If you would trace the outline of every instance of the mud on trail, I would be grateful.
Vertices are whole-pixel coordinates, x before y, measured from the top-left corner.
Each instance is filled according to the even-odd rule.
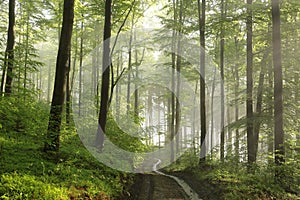
[[[171,178],[156,173],[152,173],[150,174],[137,174],[134,186],[133,186],[131,195],[130,200],[183,200],[190,199],[186,194],[185,192],[179,184]]]

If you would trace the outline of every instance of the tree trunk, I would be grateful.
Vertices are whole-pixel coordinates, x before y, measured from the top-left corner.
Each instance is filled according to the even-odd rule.
[[[254,153],[255,159],[257,156],[259,139],[259,134],[261,123],[260,116],[261,118],[262,110],[262,105],[263,95],[265,75],[265,68],[268,56],[269,50],[267,49],[263,57],[261,64],[261,69],[259,78],[259,82],[257,95],[256,114],[258,120],[255,121],[254,128],[254,142],[255,148]]]
[[[14,62],[14,55],[15,35],[14,29],[15,23],[15,0],[9,0],[9,23],[7,35],[7,45],[6,49],[5,56],[7,59],[6,61],[5,59],[5,64],[4,68],[6,71],[6,80],[4,86],[5,84],[5,93],[6,95],[10,95],[12,91],[13,72]]]
[[[101,152],[102,152],[104,143],[106,127],[107,116],[108,110],[109,90],[110,78],[110,64],[111,60],[110,55],[110,48],[111,26],[111,18],[112,0],[106,0],[105,3],[105,18],[104,31],[103,42],[104,40],[103,47],[102,72],[102,76],[101,95],[100,109],[98,121],[98,128],[96,136],[95,145],[97,149]]]
[[[176,154],[180,153],[179,152],[180,134],[182,134],[182,132],[180,128],[180,114],[181,116],[180,109],[180,102],[179,102],[181,82],[181,40],[181,32],[182,27],[180,27],[178,32],[177,51],[177,59],[176,63],[177,77],[177,82],[176,97],[177,95],[176,102],[176,108],[175,125],[176,143]],[[179,26],[183,26],[182,5],[182,1],[180,0],[179,3]]]
[[[79,86],[78,103],[78,107],[79,117],[81,114],[81,103],[82,97],[81,99],[82,95],[82,83],[83,79],[82,81],[83,65],[83,41],[84,43],[83,35],[84,25],[83,18],[83,14],[82,16],[81,27],[80,31],[81,29],[80,44],[80,51],[79,56],[80,58],[79,63],[80,61],[79,66],[80,64],[79,69]]]
[[[239,77],[239,67],[238,63],[239,61],[239,57],[238,42],[237,37],[235,37],[235,51],[236,56],[235,71],[235,92],[234,90],[235,96],[235,121],[237,122],[239,119],[239,84],[240,86]],[[240,140],[239,128],[236,128],[235,135],[236,136],[235,143],[235,155],[237,159],[238,162],[239,160],[239,138]]]
[[[29,51],[29,21],[30,19],[28,11],[28,5],[26,5],[27,12],[26,27],[25,44],[25,50],[24,67],[24,75],[23,86],[23,90],[24,94],[23,95],[24,101],[25,101],[27,94],[26,95],[27,79],[27,70]]]
[[[221,82],[222,80],[221,87],[221,132],[220,157],[221,161],[225,160],[224,159],[225,153],[225,131],[224,127],[225,121],[225,103],[224,84],[224,57],[225,49],[224,30],[224,25],[223,25],[225,18],[225,9],[224,0],[222,0],[221,3],[221,16],[222,24],[220,38],[221,36],[220,47],[220,64]]]
[[[66,92],[66,123],[69,127],[70,126],[71,116],[71,90],[70,77],[71,61],[71,50],[70,48],[69,57],[68,64],[67,75]]]
[[[176,44],[175,46],[176,40],[176,32],[174,27],[172,35],[172,58],[172,74],[171,89],[172,87],[171,96],[171,120],[170,125],[171,123],[170,132],[170,149],[171,153],[170,157],[172,163],[175,159],[174,150],[174,139],[173,141],[175,134],[175,93],[174,95],[175,89],[175,77],[176,59],[176,55],[175,53],[176,49]],[[177,23],[176,6],[176,0],[173,0],[173,8],[174,12],[173,13],[174,17],[173,19],[175,24]]]
[[[284,161],[284,156],[285,152],[283,144],[284,144],[284,140],[283,119],[283,88],[282,71],[281,48],[281,40],[280,15],[280,11],[279,0],[272,0],[272,14],[273,32],[273,36],[272,40],[273,46],[273,53],[274,75],[274,119],[275,127],[274,131],[275,135],[275,163],[280,166]]]
[[[68,69],[68,62],[71,45],[72,32],[73,28],[74,10],[74,0],[64,0],[64,6],[62,27],[60,40],[57,58],[56,67],[55,83],[54,88],[51,106],[47,135],[47,139],[45,143],[44,150],[47,151],[51,150],[52,151],[58,151],[59,149],[60,137],[60,133],[62,117],[62,113],[65,96],[66,88],[66,77]]]
[[[273,123],[269,123],[268,126],[269,126],[268,135],[268,162],[271,166],[274,162],[273,158],[274,152],[274,132]],[[273,88],[273,63],[271,60],[268,65],[268,85],[269,89]],[[273,114],[273,106],[271,102],[273,102],[273,99],[271,95],[269,95],[268,102],[270,102],[268,105],[269,108],[268,111],[269,116],[272,116]]]
[[[253,26],[252,17],[253,13],[252,8],[252,0],[247,0],[247,7],[248,5],[247,12],[247,94],[246,107],[247,123],[247,148],[248,164],[253,164],[256,160],[254,150],[255,149],[253,133],[253,80]]]
[[[206,103],[205,97],[206,99],[205,90],[205,24],[205,20],[206,2],[207,1],[203,0],[202,1],[200,6],[200,0],[198,0],[198,18],[200,37],[200,46],[201,44],[200,53],[200,102],[201,130],[201,139],[200,162],[201,162],[205,161],[206,155],[206,146],[205,142],[206,132],[206,107],[205,103]]]
[[[133,36],[134,20],[134,12],[133,14],[131,27],[129,43],[128,58],[128,69],[127,82],[128,80],[127,87],[127,115],[129,115],[130,109],[130,100],[131,86],[130,88],[131,80],[131,76],[132,60],[132,44]]]
[[[135,73],[135,77],[136,81],[134,91],[134,114],[135,120],[138,124],[139,112],[139,101],[138,96],[139,98],[138,84],[137,82],[139,78],[138,68],[140,64],[140,62],[138,65],[138,51],[136,47],[135,52],[135,66],[136,64]],[[135,40],[136,42],[136,31],[134,34]]]

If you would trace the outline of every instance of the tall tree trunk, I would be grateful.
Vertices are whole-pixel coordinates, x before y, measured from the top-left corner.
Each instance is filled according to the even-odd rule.
[[[235,121],[237,122],[239,119],[239,84],[240,86],[239,77],[239,63],[238,65],[239,59],[238,41],[237,37],[235,37],[235,52],[236,56],[235,69],[235,87],[234,91],[235,95]],[[236,128],[235,135],[236,139],[235,140],[235,155],[237,159],[238,162],[239,160],[239,138],[240,140],[239,128]]]
[[[252,17],[253,13],[252,8],[252,0],[247,0],[247,7],[248,5],[247,12],[247,64],[247,98],[246,102],[247,128],[247,148],[248,164],[253,164],[256,160],[254,150],[255,149],[253,133],[253,26]]]
[[[271,166],[274,162],[273,156],[274,154],[274,138],[273,123],[269,123],[268,126],[269,126],[268,135],[268,162]],[[268,64],[268,85],[269,89],[273,88],[273,63],[270,59],[270,61]],[[269,109],[268,108],[268,113],[270,117],[273,115],[273,105],[270,105],[273,103],[269,103],[268,105]],[[272,102],[273,100],[272,96],[270,95],[269,94],[268,102]]]
[[[182,27],[180,27],[178,32],[177,51],[177,60],[176,62],[177,78],[176,101],[176,108],[175,125],[176,143],[176,153],[178,154],[179,152],[180,134],[182,134],[182,132],[180,128],[180,114],[181,116],[180,109],[180,102],[179,102],[181,82],[181,39],[182,35],[181,30],[182,32]],[[181,0],[178,1],[179,11],[179,26],[183,26],[183,12],[182,8],[183,4]]]
[[[220,152],[220,158],[222,162],[224,160],[225,152],[225,131],[224,127],[225,121],[225,103],[224,84],[224,58],[225,48],[224,29],[224,25],[223,25],[225,18],[225,9],[224,0],[222,0],[221,3],[221,19],[222,21],[220,37],[221,37],[220,46],[220,70],[222,83],[221,84],[221,139],[220,137],[221,142],[220,147],[221,147]]]
[[[82,79],[83,67],[83,43],[84,41],[83,36],[84,24],[83,19],[84,21],[83,15],[82,13],[81,25],[80,32],[81,30],[80,39],[80,51],[79,60],[80,58],[79,63],[80,61],[79,66],[80,64],[79,69],[79,87],[78,104],[78,110],[80,116],[81,114],[81,108],[82,92],[82,85],[83,77]]]
[[[23,95],[24,101],[26,100],[26,96],[27,96],[26,92],[27,82],[27,75],[28,61],[28,57],[30,52],[29,51],[29,21],[30,19],[28,11],[29,9],[28,10],[28,5],[26,4],[25,3],[27,11],[26,27],[25,44],[25,50],[24,67],[24,72],[23,89]]]
[[[71,45],[72,32],[73,28],[74,10],[74,0],[64,0],[64,6],[62,27],[60,40],[57,58],[56,67],[55,83],[54,88],[51,106],[47,135],[47,139],[45,143],[44,150],[47,151],[51,150],[52,151],[59,151],[60,136],[60,132],[62,119],[62,113],[65,96],[66,88],[66,77],[68,69],[68,62]]]
[[[108,110],[109,90],[110,78],[110,64],[111,60],[110,55],[110,46],[111,28],[112,0],[106,0],[105,3],[105,16],[104,31],[103,42],[104,40],[103,47],[102,69],[102,75],[101,96],[100,109],[98,121],[98,128],[96,136],[95,145],[97,149],[101,152],[102,152],[104,143],[106,127],[107,116]]]
[[[261,69],[259,78],[259,82],[257,96],[256,113],[258,120],[255,121],[254,128],[254,142],[255,148],[254,153],[255,159],[257,156],[259,139],[259,133],[261,124],[261,120],[259,119],[261,116],[262,112],[262,108],[263,92],[264,88],[265,72],[265,68],[267,61],[269,50],[270,49],[267,49],[265,53],[261,62]],[[266,47],[268,48],[270,47]]]
[[[135,66],[136,64],[135,73],[135,77],[136,81],[134,91],[134,113],[135,121],[138,122],[139,114],[139,101],[138,96],[139,98],[138,84],[137,82],[139,78],[139,74],[138,70],[140,63],[138,63],[138,51],[136,47],[135,50]],[[135,42],[136,40],[136,31],[134,34]]]
[[[132,43],[133,37],[134,21],[134,12],[133,14],[131,26],[130,35],[129,43],[128,56],[128,69],[127,82],[128,80],[127,87],[127,115],[129,115],[130,109],[130,101],[131,85],[130,87],[131,83],[131,76],[132,60]]]
[[[206,146],[205,142],[206,132],[206,107],[205,82],[205,24],[205,20],[206,2],[207,1],[203,0],[202,1],[200,6],[200,0],[198,0],[198,18],[200,37],[200,46],[201,44],[200,53],[200,102],[201,130],[201,141],[200,162],[201,162],[205,161],[206,155]]]
[[[5,85],[5,93],[6,95],[10,95],[12,91],[13,72],[14,62],[14,55],[15,35],[14,29],[15,23],[15,0],[9,0],[9,23],[7,35],[7,44],[5,54],[5,58],[6,56],[7,60],[5,60],[5,64],[4,68],[6,71],[6,80],[4,85],[3,86]]]
[[[67,75],[66,92],[66,123],[69,127],[70,124],[71,118],[71,87],[70,80],[71,76],[70,78],[71,61],[71,48],[70,48],[68,64]]]
[[[197,115],[196,110],[197,110],[196,107],[196,94],[193,99],[193,106],[192,117],[191,121],[192,121],[191,127],[192,137],[192,142],[193,154],[196,155],[196,125],[195,123],[196,113]],[[195,86],[195,94],[197,93],[198,87],[198,81],[197,79]]]
[[[280,11],[279,0],[272,0],[272,12],[273,34],[273,53],[274,75],[274,119],[275,127],[274,131],[275,135],[275,164],[280,165],[284,162],[284,158],[285,150],[283,145],[284,141],[283,118],[283,84],[282,71],[281,48],[281,44]]]
[[[116,117],[117,123],[120,119],[120,105],[121,97],[120,99],[121,88],[119,84],[117,84],[116,87]],[[123,67],[122,51],[120,52],[118,52],[118,56],[117,69],[117,77],[121,76],[120,75],[121,70]]]
[[[173,141],[175,134],[175,93],[174,95],[175,89],[175,77],[176,59],[176,53],[175,55],[176,48],[176,44],[175,46],[176,40],[176,31],[174,27],[172,35],[172,77],[171,86],[172,90],[171,97],[171,125],[170,129],[171,134],[170,135],[170,149],[171,153],[170,157],[172,163],[175,159],[174,150],[174,139]],[[174,18],[174,25],[178,24],[177,23],[176,0],[173,0],[173,6],[174,14],[173,12]]]
[[[24,65],[24,72],[23,89],[23,96],[25,102],[26,99],[26,95],[27,79],[27,67],[28,63],[29,49],[29,22],[30,18],[29,15],[28,11],[29,13],[28,5],[26,4],[25,3],[27,12],[26,25],[26,35],[24,36],[25,38],[25,48]]]

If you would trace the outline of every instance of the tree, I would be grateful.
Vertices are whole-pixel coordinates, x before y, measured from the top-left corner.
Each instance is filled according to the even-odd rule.
[[[7,34],[7,45],[5,53],[5,61],[2,79],[1,88],[1,94],[3,91],[5,86],[5,94],[10,95],[12,91],[13,72],[14,62],[14,55],[15,35],[14,31],[15,23],[15,0],[9,0],[9,22]]]
[[[107,116],[108,108],[109,93],[110,75],[110,64],[111,60],[110,55],[110,46],[111,28],[112,0],[106,0],[105,3],[105,14],[104,31],[103,42],[104,40],[103,47],[102,69],[102,75],[101,96],[100,109],[98,121],[98,128],[96,136],[95,145],[97,149],[101,152],[103,148],[106,125]]]
[[[200,7],[200,0],[198,0],[198,19],[200,35],[200,43],[201,47],[200,52],[200,102],[201,130],[201,147],[200,158],[200,162],[205,161],[206,149],[205,141],[206,133],[206,108],[205,103],[206,105],[205,94],[205,25],[205,21],[206,15],[205,17],[206,5],[206,1],[202,0],[201,6],[201,10]]]
[[[68,62],[70,51],[73,26],[74,14],[74,0],[64,0],[64,5],[62,26],[60,39],[58,52],[56,64],[56,69],[54,89],[53,94],[50,112],[47,135],[47,139],[45,143],[44,150],[47,151],[59,151],[60,135],[60,131],[61,127],[63,106],[65,98],[66,88],[66,80],[68,69],[69,64]]]
[[[235,52],[236,60],[234,72],[235,80],[235,86],[234,90],[235,96],[235,102],[234,100],[235,106],[235,121],[237,122],[239,119],[239,105],[238,96],[240,83],[239,76],[239,72],[238,67],[239,69],[238,63],[239,57],[238,46],[238,42],[239,44],[237,37],[235,37]],[[237,159],[238,162],[239,160],[239,141],[240,135],[239,130],[240,129],[236,128],[235,135],[235,155]]]
[[[253,23],[252,18],[253,20],[252,14],[253,16],[252,5],[252,0],[247,0],[247,24],[246,22],[247,30],[247,98],[246,102],[247,128],[247,146],[248,162],[250,165],[255,162],[254,149],[253,125],[253,72]]]
[[[222,19],[221,26],[221,31],[220,35],[221,39],[220,46],[220,65],[221,81],[222,79],[223,83],[221,83],[221,142],[220,147],[221,145],[220,154],[220,158],[223,162],[224,159],[225,151],[225,131],[224,127],[225,123],[225,103],[224,84],[224,68],[225,62],[224,58],[225,50],[225,41],[224,36],[225,38],[224,29],[224,21],[226,16],[225,15],[225,5],[224,0],[222,0],[221,3],[221,21]]]
[[[283,84],[282,71],[281,48],[281,40],[280,15],[280,11],[279,0],[272,0],[272,13],[273,35],[272,39],[273,49],[273,54],[274,76],[274,122],[275,127],[274,131],[275,135],[275,163],[280,166],[284,161],[284,156],[285,152],[283,144],[284,142],[283,118]]]

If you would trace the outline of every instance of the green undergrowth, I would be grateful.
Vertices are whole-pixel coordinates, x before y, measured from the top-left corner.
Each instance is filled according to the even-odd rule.
[[[271,164],[265,165],[253,166],[250,172],[245,163],[237,163],[235,158],[229,158],[224,161],[225,162],[206,160],[206,162],[199,165],[196,161],[198,157],[187,154],[165,169],[167,172],[178,176],[184,179],[192,186],[194,190],[198,192],[203,199],[226,199],[230,200],[251,199],[279,199],[284,200],[295,199],[300,199],[300,164],[294,160],[285,162],[287,163],[281,167],[277,167]],[[277,181],[274,177],[274,172],[280,170],[283,175]]]
[[[132,175],[122,173],[107,167],[96,160],[90,154],[84,147],[79,138],[74,128],[67,129],[64,124],[61,136],[61,148],[59,152],[50,154],[43,152],[44,137],[47,127],[48,113],[48,106],[44,104],[28,100],[24,103],[16,98],[4,98],[0,100],[0,199],[103,199],[122,199],[126,194],[127,186],[131,185],[132,179]]]

